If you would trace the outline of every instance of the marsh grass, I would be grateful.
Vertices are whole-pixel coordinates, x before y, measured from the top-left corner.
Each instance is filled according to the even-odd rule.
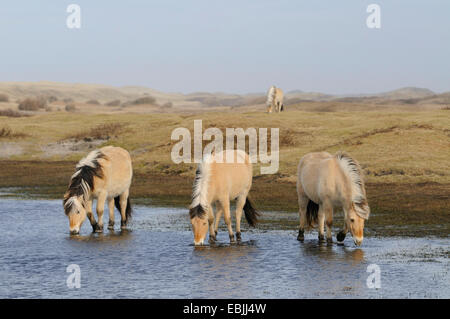
[[[86,131],[79,132],[73,135],[69,135],[64,139],[72,139],[76,141],[82,140],[86,141],[95,140],[108,140],[111,138],[116,137],[120,134],[124,132],[124,127],[125,129],[126,124],[122,123],[108,123],[104,124],[100,124]]]
[[[0,139],[5,138],[10,139],[19,138],[23,138],[28,136],[29,135],[21,132],[17,132],[13,131],[10,127],[6,126],[1,128],[0,129]]]

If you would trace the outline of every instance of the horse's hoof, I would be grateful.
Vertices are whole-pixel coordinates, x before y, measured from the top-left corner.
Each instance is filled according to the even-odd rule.
[[[345,233],[341,231],[341,232],[338,233],[336,237],[338,242],[343,242],[346,236],[346,234]]]
[[[324,242],[325,240],[324,236],[323,235],[319,235],[318,238],[319,242]]]
[[[303,242],[304,240],[304,231],[301,230],[300,229],[297,237],[297,240]]]
[[[209,243],[212,244],[216,242],[216,237],[214,236],[210,236],[209,239]]]
[[[231,235],[229,236],[230,238],[230,243],[235,243],[236,242],[234,236],[235,235]]]
[[[215,237],[217,237],[218,233],[218,231],[215,231]]]
[[[109,229],[107,230],[114,230],[114,223],[110,224],[112,223],[110,223],[107,228]]]
[[[327,243],[333,243],[333,242],[332,238],[328,238],[326,239]]]
[[[103,233],[103,226],[96,225],[95,229],[95,233]]]
[[[236,234],[236,239],[239,243],[240,242],[242,241],[241,234],[242,233],[238,232]]]

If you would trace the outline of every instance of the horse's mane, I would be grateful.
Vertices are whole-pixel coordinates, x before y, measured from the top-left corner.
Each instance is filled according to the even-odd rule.
[[[360,166],[358,162],[348,154],[344,152],[337,152],[335,156],[344,172],[349,176],[352,185],[351,189],[352,193],[352,201],[355,207],[356,212],[360,218],[368,219],[370,214],[370,208],[367,201],[364,182],[363,177],[363,173]]]
[[[276,93],[276,87],[273,85],[272,85],[268,92],[267,98],[266,105],[271,105],[275,97]]]
[[[79,206],[83,205],[89,194],[94,188],[94,177],[103,178],[103,170],[98,160],[106,157],[101,151],[95,150],[90,153],[84,158],[80,160],[76,166],[76,170],[72,177],[67,191],[64,197],[63,205],[66,215],[76,209],[79,211]]]
[[[206,210],[208,205],[207,200],[207,189],[209,181],[209,168],[210,156],[205,156],[202,162],[198,166],[196,172],[196,176],[193,185],[192,201],[189,213],[191,218],[198,217],[202,218],[206,214]]]

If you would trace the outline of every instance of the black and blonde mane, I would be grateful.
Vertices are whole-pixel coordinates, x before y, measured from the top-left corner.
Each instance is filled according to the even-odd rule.
[[[66,215],[75,210],[77,203],[84,206],[84,203],[88,198],[89,193],[94,190],[94,177],[102,178],[104,177],[102,168],[98,160],[106,158],[106,156],[101,152],[97,150],[92,152],[86,157],[84,158],[77,164],[75,173],[73,174],[63,201],[64,208]]]
[[[370,214],[370,210],[366,196],[365,187],[363,177],[363,173],[359,163],[348,154],[344,152],[339,152],[335,154],[335,155],[345,173],[349,176],[352,186],[351,185],[352,193],[352,201],[355,207],[356,212],[361,218],[368,219]]]

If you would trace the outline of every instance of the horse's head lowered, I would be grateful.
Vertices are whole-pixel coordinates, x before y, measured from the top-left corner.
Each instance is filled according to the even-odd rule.
[[[362,211],[366,211],[369,209],[367,203],[368,202],[362,203],[356,203],[352,202],[350,209],[347,210],[345,218],[345,222],[348,230],[351,232],[355,245],[360,246],[363,240],[364,225],[365,221],[368,217],[368,212],[366,216],[360,212]]]
[[[82,202],[79,197],[71,196],[73,197],[65,197],[69,194],[66,193],[63,204],[64,206],[65,213],[69,220],[70,234],[75,235],[79,233],[81,227],[87,216],[87,213],[83,203]]]
[[[192,228],[194,235],[194,245],[203,245],[206,236],[208,232],[209,225],[206,211],[204,209],[201,205],[198,205],[192,208],[191,208],[189,212]]]

